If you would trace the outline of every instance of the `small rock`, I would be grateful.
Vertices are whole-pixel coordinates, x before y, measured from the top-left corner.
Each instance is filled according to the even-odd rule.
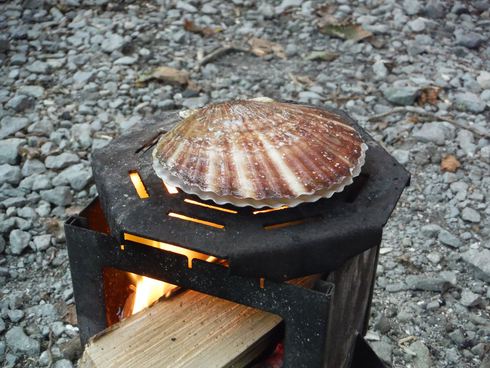
[[[375,328],[381,332],[383,334],[384,334],[388,333],[391,329],[391,323],[389,319],[383,314],[376,323],[375,326]]]
[[[26,95],[34,98],[38,98],[42,97],[44,93],[44,89],[42,86],[32,85],[24,85],[26,86],[22,86],[18,89],[18,93]]]
[[[29,125],[29,121],[27,118],[17,117],[11,117],[7,116],[2,119],[0,123],[0,139],[1,139],[9,135],[13,134],[22,129],[23,129]]]
[[[447,289],[451,285],[448,281],[442,278],[438,277],[433,277],[422,275],[409,275],[405,278],[407,287],[409,290],[413,290],[434,291],[441,292]]]
[[[276,7],[275,12],[276,10],[276,14],[280,14],[284,12],[287,9],[293,7],[297,7],[301,6],[302,2],[302,0],[283,0],[280,5]]]
[[[114,61],[114,64],[117,65],[130,65],[134,64],[137,60],[137,57],[125,56]]]
[[[80,161],[80,159],[76,154],[68,152],[64,152],[59,155],[55,156],[48,156],[45,161],[45,164],[47,168],[52,169],[62,169],[67,167]]]
[[[84,188],[88,184],[92,177],[91,171],[82,164],[76,164],[78,165],[73,165],[65,169],[56,176],[52,181],[54,186],[64,185],[69,184],[72,188],[76,190],[80,190]]]
[[[482,301],[480,296],[466,289],[462,291],[460,302],[463,305],[467,307],[473,307],[479,305]]]
[[[392,353],[393,349],[392,345],[384,341],[374,341],[369,343],[371,347],[379,358],[385,363],[391,366],[392,360]]]
[[[21,327],[17,326],[13,326],[5,335],[6,339],[6,343],[9,348],[15,353],[24,353],[29,356],[36,357],[40,354],[40,343],[36,340],[26,335]]]
[[[490,72],[486,71],[481,71],[477,78],[476,77],[477,81],[482,89],[490,89]]]
[[[470,49],[474,49],[479,47],[483,42],[484,41],[483,37],[479,34],[475,32],[464,32],[459,29],[458,29],[454,32],[456,39],[456,44]]]
[[[71,362],[69,360],[65,359],[63,359],[56,361],[56,362],[53,366],[53,368],[73,368],[73,366]]]
[[[425,30],[425,23],[424,19],[419,17],[420,18],[416,18],[416,19],[409,22],[408,25],[413,32],[421,32]]]
[[[413,104],[418,96],[419,92],[417,88],[413,87],[387,87],[383,92],[384,97],[389,101],[394,104],[399,105],[413,105]]]
[[[6,107],[12,109],[16,112],[22,112],[28,109],[30,109],[34,107],[35,103],[34,104],[34,99],[25,95],[16,95],[13,97],[7,102]]]
[[[116,50],[121,49],[124,44],[124,40],[123,37],[117,34],[112,33],[108,35],[107,35],[105,39],[102,42],[101,46],[102,50],[108,53],[111,53]]]
[[[374,63],[372,68],[375,75],[378,80],[382,80],[385,79],[388,74],[388,70],[385,65],[381,60],[379,60]]]
[[[410,152],[406,150],[401,149],[397,149],[393,151],[392,154],[397,161],[401,164],[403,165],[408,163],[410,158]]]
[[[66,206],[72,203],[73,199],[71,192],[69,187],[65,186],[59,186],[55,188],[50,190],[40,191],[41,198],[45,200],[58,206]]]
[[[10,247],[11,253],[17,255],[21,254],[24,249],[28,247],[31,236],[29,232],[27,232],[17,229],[13,230],[12,230],[9,236]]]
[[[8,312],[8,316],[10,320],[14,323],[16,323],[20,321],[24,316],[24,312],[21,310],[17,309],[15,310],[9,310]]]
[[[486,282],[490,282],[490,250],[484,249],[476,250],[478,249],[471,249],[466,252],[462,254],[462,259],[472,267],[476,272],[476,276]]]
[[[477,113],[483,112],[486,108],[486,104],[482,101],[479,96],[473,93],[469,92],[461,93],[456,94],[455,99],[455,107],[462,111],[467,111]]]
[[[455,248],[459,248],[462,244],[461,240],[459,238],[452,234],[448,231],[444,229],[441,229],[438,236],[438,240],[442,243],[451,247]]]
[[[417,341],[410,345],[409,349],[416,354],[413,360],[414,368],[432,368],[432,361],[430,352],[423,342]]]
[[[36,236],[33,238],[33,242],[35,246],[37,251],[43,251],[47,249],[51,244],[51,235],[49,234],[44,234],[42,235]]]
[[[463,332],[462,332],[459,328],[448,334],[450,338],[457,346],[463,346],[463,345],[465,342],[465,337]]]
[[[438,236],[438,235],[442,229],[439,225],[435,224],[427,224],[429,225],[424,225],[421,229],[421,231],[424,236],[429,237],[429,238]]]
[[[49,67],[47,63],[37,60],[32,63],[33,64],[28,64],[26,67],[27,70],[32,73],[43,74],[47,74]]]
[[[92,71],[84,72],[86,71],[77,71],[73,76],[72,78],[76,85],[82,86],[91,80],[94,74]]]
[[[432,122],[430,123],[424,123],[420,129],[416,130],[414,129],[413,133],[413,137],[422,142],[433,142],[439,145],[444,145],[446,137],[446,133],[444,127],[440,124],[436,122]]]
[[[437,19],[444,18],[446,11],[445,11],[443,3],[437,0],[430,0],[427,4],[424,9],[424,15],[428,17],[428,18]]]
[[[21,171],[19,167],[18,166],[14,166],[7,164],[4,164],[0,165],[0,185],[4,184],[5,183],[13,184],[17,184],[20,182],[21,178]]]
[[[25,139],[11,138],[0,141],[0,164],[9,164],[14,165],[18,163],[19,159],[19,147],[26,142]]]
[[[176,6],[177,9],[183,10],[187,12],[194,13],[198,11],[197,8],[185,1],[177,1]]]
[[[469,222],[478,223],[481,221],[481,217],[479,213],[475,210],[471,208],[467,207],[465,207],[462,212],[462,219]]]
[[[422,7],[419,1],[417,0],[404,0],[403,3],[403,8],[406,14],[410,15],[414,15],[418,14],[421,10]]]
[[[27,159],[22,166],[22,174],[24,177],[28,177],[32,175],[41,174],[45,172],[46,168],[44,164],[40,161],[36,159]]]
[[[195,109],[203,106],[207,103],[209,99],[208,99],[207,95],[203,95],[205,96],[187,98],[182,101],[182,105],[187,108],[190,109]]]
[[[474,143],[474,138],[473,133],[467,130],[463,129],[458,132],[457,137],[458,144],[465,153],[467,155],[471,157],[475,154],[476,149],[476,145]]]

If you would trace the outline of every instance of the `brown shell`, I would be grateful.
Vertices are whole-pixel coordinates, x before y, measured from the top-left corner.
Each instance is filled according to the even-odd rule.
[[[173,129],[161,137],[153,153],[153,165],[157,174],[167,183],[179,187],[186,192],[196,194],[204,199],[211,199],[218,203],[231,203],[238,206],[250,205],[255,207],[288,205],[292,206],[330,196],[352,182],[352,178],[359,174],[367,148],[357,131],[339,115],[326,110],[309,106],[271,101],[247,100],[237,100],[208,105],[193,112]]]

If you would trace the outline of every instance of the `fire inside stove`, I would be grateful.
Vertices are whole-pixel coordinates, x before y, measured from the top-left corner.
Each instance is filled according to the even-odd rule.
[[[103,270],[106,307],[106,315],[109,326],[139,312],[160,300],[171,296],[181,288],[177,285],[129,272],[108,267]],[[193,260],[197,259],[218,264],[224,267],[228,267],[227,260],[198,252],[175,245],[146,238],[124,232],[124,240],[139,244],[156,248],[164,251],[182,255],[187,258],[187,267],[192,268]],[[142,179],[136,170],[131,170],[128,175],[137,195],[142,200],[150,197]],[[228,214],[239,214],[238,210],[210,204],[186,197],[183,201],[188,204],[198,206],[210,210],[218,211]],[[224,225],[169,211],[168,216],[183,220],[192,222],[218,229],[224,229]],[[311,219],[306,218],[263,226],[265,230],[280,228],[301,224]],[[288,209],[288,205],[277,208],[268,208],[252,211],[253,215],[267,214]],[[180,193],[177,188],[162,181],[162,187],[170,195]],[[264,288],[265,278],[259,278],[259,287]],[[127,245],[121,244],[119,250],[124,251]]]

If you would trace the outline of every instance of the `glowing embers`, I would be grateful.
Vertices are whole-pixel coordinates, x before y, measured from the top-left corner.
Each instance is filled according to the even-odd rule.
[[[195,251],[167,243],[157,241],[150,239],[127,233],[124,233],[124,239],[130,241],[160,249],[166,251],[182,255],[186,257],[188,261],[188,268],[192,268],[192,263],[193,259],[199,259],[211,263],[217,263],[222,265],[228,268],[228,262],[224,259],[217,258],[217,257]]]
[[[147,190],[138,172],[133,170],[129,172],[130,179],[140,199],[144,199],[149,198],[149,195]]]
[[[323,217],[319,216],[314,216],[312,217],[308,217],[300,219],[294,220],[278,223],[268,225],[264,225],[263,228],[266,230],[273,230],[285,228],[311,222],[320,220]]]
[[[287,206],[280,206],[282,207],[274,208],[270,208],[262,210],[258,210],[254,211],[253,212],[254,215],[268,213],[276,211],[284,210],[290,208]]]
[[[177,188],[166,183],[167,182],[162,181],[165,188],[169,194],[177,194],[179,192]]]
[[[215,228],[220,229],[224,229],[225,227],[224,225],[196,218],[177,213],[172,212],[168,212],[168,216],[191,222],[197,223]]]
[[[232,214],[236,214],[239,212],[238,211],[222,207],[211,205],[201,202],[196,201],[191,199],[184,199],[184,202],[195,205],[210,209],[211,209],[228,213]]]

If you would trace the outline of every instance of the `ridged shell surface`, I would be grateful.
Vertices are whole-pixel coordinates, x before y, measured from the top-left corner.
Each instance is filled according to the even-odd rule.
[[[324,197],[329,197],[352,182],[352,178],[359,174],[363,164],[367,147],[356,130],[339,115],[324,109],[295,104],[271,101],[237,100],[212,104],[193,112],[173,129],[161,137],[153,152],[153,166],[157,174],[168,184],[176,186],[188,193],[195,194],[204,199],[210,199],[220,204],[229,203],[237,206],[276,207],[284,205],[293,206],[303,202],[312,202]]]

